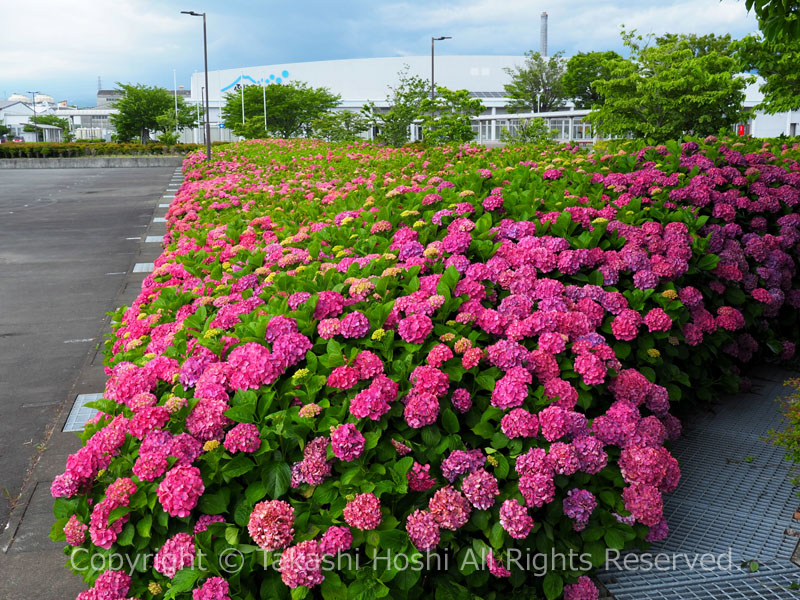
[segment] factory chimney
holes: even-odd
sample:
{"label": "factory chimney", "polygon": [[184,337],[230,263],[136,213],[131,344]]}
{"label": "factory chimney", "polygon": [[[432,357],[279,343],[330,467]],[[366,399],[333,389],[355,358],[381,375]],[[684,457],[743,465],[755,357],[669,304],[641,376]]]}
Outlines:
{"label": "factory chimney", "polygon": [[540,42],[540,54],[543,56],[547,56],[547,45],[548,23],[548,17],[547,12],[542,12],[541,15]]}

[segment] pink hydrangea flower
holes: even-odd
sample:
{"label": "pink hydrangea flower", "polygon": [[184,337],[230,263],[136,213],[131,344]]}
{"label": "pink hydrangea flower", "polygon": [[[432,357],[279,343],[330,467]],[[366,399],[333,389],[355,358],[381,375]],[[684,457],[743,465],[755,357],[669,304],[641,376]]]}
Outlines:
{"label": "pink hydrangea flower", "polygon": [[398,324],[398,332],[401,338],[406,342],[414,344],[420,344],[424,342],[433,329],[433,324],[431,320],[428,316],[421,314],[414,314],[400,320]]}
{"label": "pink hydrangea flower", "polygon": [[350,549],[353,539],[352,534],[347,527],[339,526],[331,526],[320,539],[319,544],[319,548],[323,555],[335,555],[340,552]]}
{"label": "pink hydrangea flower", "polygon": [[84,543],[88,526],[79,520],[76,515],[72,515],[64,527],[64,532],[67,544],[74,546],[78,546]]}
{"label": "pink hydrangea flower", "polygon": [[341,322],[340,333],[344,338],[353,339],[361,338],[367,335],[370,329],[370,323],[366,316],[362,313],[356,311],[346,315]]}
{"label": "pink hydrangea flower", "polygon": [[182,465],[176,465],[167,473],[157,489],[157,496],[163,508],[172,517],[188,517],[205,489],[201,476],[200,471],[197,467]]}
{"label": "pink hydrangea flower", "polygon": [[259,547],[267,551],[271,551],[286,548],[292,541],[294,534],[293,526],[294,518],[294,508],[285,501],[272,500],[270,501],[263,501],[256,504],[249,518],[248,527],[249,534]]}
{"label": "pink hydrangea flower", "polygon": [[365,438],[355,426],[349,422],[331,430],[331,444],[334,455],[341,460],[346,461],[351,461],[361,456],[365,445]]}
{"label": "pink hydrangea flower", "polygon": [[429,511],[438,525],[442,528],[454,531],[465,525],[469,518],[472,509],[468,500],[458,491],[451,486],[446,486],[439,489],[429,501]]}
{"label": "pink hydrangea flower", "polygon": [[493,575],[497,577],[502,578],[510,577],[511,573],[499,560],[495,558],[493,551],[490,551],[486,557],[487,565],[489,572]]}
{"label": "pink hydrangea flower", "polygon": [[221,577],[210,577],[204,581],[201,587],[192,591],[192,600],[231,600],[229,596],[229,585],[227,581]]}
{"label": "pink hydrangea flower", "polygon": [[323,553],[316,541],[308,540],[286,549],[281,555],[279,568],[283,583],[292,589],[302,586],[310,588],[321,583],[324,579],[322,568]]}
{"label": "pink hydrangea flower", "polygon": [[235,453],[240,451],[248,453],[252,453],[258,450],[261,445],[260,432],[256,425],[249,423],[239,423],[227,432],[224,443],[224,447],[230,452]]}
{"label": "pink hydrangea flower", "polygon": [[425,393],[411,393],[404,410],[404,417],[409,426],[416,429],[435,423],[439,412],[439,403],[437,398],[433,394]]}
{"label": "pink hydrangea flower", "polygon": [[352,527],[363,530],[371,530],[377,528],[382,519],[380,508],[380,501],[373,493],[363,493],[358,495],[351,501],[346,504],[343,512],[343,516],[346,523]]}
{"label": "pink hydrangea flower", "polygon": [[418,509],[409,515],[406,524],[406,530],[412,543],[418,550],[423,551],[431,550],[437,546],[440,540],[440,531],[439,526],[432,514],[428,511]]}
{"label": "pink hydrangea flower", "polygon": [[167,540],[155,555],[153,566],[155,570],[169,578],[173,579],[178,570],[192,566],[196,555],[196,549],[194,541],[194,537],[186,533],[178,533]]}
{"label": "pink hydrangea flower", "polygon": [[515,408],[501,418],[501,429],[505,435],[511,439],[519,437],[535,437],[539,429],[539,425],[537,416],[521,408]]}
{"label": "pink hydrangea flower", "polygon": [[461,490],[473,506],[481,510],[487,510],[494,505],[496,496],[500,494],[497,479],[485,470],[481,468],[467,475],[462,482]]}
{"label": "pink hydrangea flower", "polygon": [[534,525],[534,520],[529,514],[527,509],[515,499],[507,499],[501,506],[499,513],[501,525],[512,538],[519,539],[523,539],[527,537]]}
{"label": "pink hydrangea flower", "polygon": [[598,600],[599,596],[599,591],[588,576],[580,576],[576,584],[568,584],[564,586],[564,600]]}

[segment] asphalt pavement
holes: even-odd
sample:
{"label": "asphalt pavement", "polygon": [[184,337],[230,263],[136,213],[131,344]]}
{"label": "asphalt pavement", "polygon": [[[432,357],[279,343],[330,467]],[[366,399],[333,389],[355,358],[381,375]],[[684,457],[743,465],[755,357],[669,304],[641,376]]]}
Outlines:
{"label": "asphalt pavement", "polygon": [[[134,299],[146,273],[131,273],[136,262],[152,262],[162,250],[159,243],[145,243],[145,237],[164,234],[164,225],[151,222],[167,210],[157,206],[170,200],[164,198],[176,169],[172,167],[147,168],[83,169],[46,169],[0,171],[0,441],[0,599],[30,598],[31,582],[37,581],[37,598],[60,600],[81,589],[78,579],[69,582],[58,547],[47,539],[52,504],[48,484],[64,467],[66,456],[80,447],[76,434],[60,432],[77,393],[103,392],[104,380],[101,349],[109,312]],[[54,577],[42,578],[39,568],[59,569]]]}

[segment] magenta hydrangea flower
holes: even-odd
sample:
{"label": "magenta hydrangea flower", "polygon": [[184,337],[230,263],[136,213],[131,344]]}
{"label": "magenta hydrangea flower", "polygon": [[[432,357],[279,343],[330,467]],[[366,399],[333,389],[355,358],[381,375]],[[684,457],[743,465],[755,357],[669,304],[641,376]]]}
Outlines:
{"label": "magenta hydrangea flower", "polygon": [[358,369],[348,366],[340,366],[333,369],[327,380],[327,385],[336,389],[345,390],[352,388],[357,384],[360,378],[360,373]]}
{"label": "magenta hydrangea flower", "polygon": [[77,516],[72,514],[64,527],[64,532],[67,544],[74,546],[78,546],[84,543],[88,526],[79,520]]}
{"label": "magenta hydrangea flower", "polygon": [[214,523],[221,523],[225,522],[225,518],[221,515],[215,515],[201,514],[194,526],[193,530],[195,534],[200,533],[207,530],[209,526]]}
{"label": "magenta hydrangea flower", "polygon": [[644,322],[650,332],[670,331],[672,325],[672,320],[664,310],[660,308],[653,308],[644,316]]}
{"label": "magenta hydrangea flower", "polygon": [[335,318],[330,318],[328,319],[324,319],[320,321],[317,327],[317,332],[322,339],[330,339],[339,334],[341,327],[341,322]]}
{"label": "magenta hydrangea flower", "polygon": [[163,508],[171,517],[188,517],[205,489],[199,469],[193,466],[177,465],[170,469],[167,473],[157,489],[157,496]]}
{"label": "magenta hydrangea flower", "polygon": [[472,509],[469,502],[462,493],[458,491],[451,486],[446,486],[436,491],[434,495],[429,502],[429,511],[438,525],[442,528],[454,531],[465,525],[469,518]]}
{"label": "magenta hydrangea flower", "polygon": [[439,413],[439,403],[437,398],[432,394],[424,393],[413,393],[409,395],[407,404],[404,409],[404,417],[409,426],[416,429],[435,423]]}
{"label": "magenta hydrangea flower", "polygon": [[361,338],[367,335],[370,329],[370,324],[368,318],[361,312],[356,311],[346,315],[341,322],[340,329],[340,333],[344,338],[353,339]]}
{"label": "magenta hydrangea flower", "polygon": [[447,374],[439,369],[427,365],[423,365],[417,367],[413,370],[409,379],[414,385],[414,391],[432,394],[438,398],[443,397],[447,392],[449,388],[449,378]]}
{"label": "magenta hydrangea flower", "polygon": [[283,583],[292,589],[302,586],[310,588],[321,583],[324,579],[322,568],[323,553],[316,541],[308,540],[286,549],[281,556],[279,569]]}
{"label": "magenta hydrangea flower", "polygon": [[505,531],[513,538],[518,539],[523,539],[527,537],[534,526],[534,519],[529,515],[528,510],[515,499],[509,499],[504,501],[499,510],[500,522]]}
{"label": "magenta hydrangea flower", "polygon": [[535,437],[539,429],[539,424],[537,416],[521,408],[515,408],[501,418],[501,429],[506,436],[511,439],[519,437]]}
{"label": "magenta hydrangea flower", "polygon": [[575,488],[569,491],[567,496],[563,501],[563,510],[565,515],[574,520],[573,527],[574,531],[582,531],[586,526],[592,513],[597,505],[597,501],[592,493],[586,490]]}
{"label": "magenta hydrangea flower", "polygon": [[252,453],[258,450],[261,445],[260,432],[256,425],[249,423],[239,423],[227,432],[224,443],[224,447],[231,453],[241,452]]}
{"label": "magenta hydrangea flower", "polygon": [[223,577],[210,577],[204,581],[201,587],[197,588],[192,591],[192,600],[231,600],[229,596],[229,584]]}
{"label": "magenta hydrangea flower", "polygon": [[172,579],[179,570],[193,565],[196,554],[196,549],[193,536],[186,533],[179,533],[166,540],[155,556],[153,565],[155,570],[169,578]]}
{"label": "magenta hydrangea flower", "polygon": [[519,484],[519,489],[525,500],[528,505],[537,508],[553,501],[555,494],[555,486],[552,472],[535,472],[529,474],[525,474],[520,477]]}
{"label": "magenta hydrangea flower", "polygon": [[452,351],[446,344],[437,344],[428,354],[425,361],[431,366],[437,368],[441,367],[446,361],[450,360],[454,356]]}
{"label": "magenta hydrangea flower", "polygon": [[478,365],[483,357],[483,350],[479,348],[475,347],[471,347],[465,351],[462,360],[462,365],[466,370],[470,370]]}
{"label": "magenta hydrangea flower", "polygon": [[331,526],[320,539],[319,544],[319,548],[323,555],[335,555],[340,552],[350,549],[353,539],[351,531],[347,527],[339,526]]}
{"label": "magenta hydrangea flower", "polygon": [[467,475],[462,482],[461,490],[473,506],[481,510],[487,510],[495,503],[495,499],[500,493],[497,480],[492,474],[488,473],[485,469],[481,468]]}
{"label": "magenta hydrangea flower", "polygon": [[430,465],[421,465],[415,461],[410,471],[406,474],[409,484],[409,488],[413,491],[425,491],[435,486],[436,482],[436,479],[430,475]]}
{"label": "magenta hydrangea flower", "polygon": [[201,441],[208,441],[213,440],[222,441],[224,434],[224,428],[234,422],[223,414],[230,408],[226,401],[201,398],[200,399],[186,418],[186,429],[191,435]]}
{"label": "magenta hydrangea flower", "polygon": [[486,458],[482,450],[478,449],[474,449],[469,451],[459,450],[453,450],[447,458],[443,460],[440,467],[443,475],[448,481],[452,482],[460,475],[473,472],[482,467],[486,463]]}
{"label": "magenta hydrangea flower", "polygon": [[630,512],[635,519],[641,523],[652,527],[657,525],[663,519],[663,502],[662,495],[656,487],[646,484],[636,483],[623,490],[622,495],[626,510]]}
{"label": "magenta hydrangea flower", "polygon": [[374,353],[370,351],[361,351],[358,355],[353,363],[353,367],[359,371],[359,375],[361,379],[371,379],[378,376],[384,372],[384,366],[382,360]]}
{"label": "magenta hydrangea flower", "polygon": [[409,515],[406,524],[406,530],[412,543],[418,550],[423,551],[431,550],[437,546],[440,540],[440,531],[439,526],[432,514],[428,511],[418,509]]}
{"label": "magenta hydrangea flower", "polygon": [[472,406],[472,401],[468,390],[464,388],[458,388],[453,393],[451,397],[451,401],[455,409],[461,414],[468,412]]}
{"label": "magenta hydrangea flower", "polygon": [[424,342],[433,329],[433,324],[431,320],[428,316],[421,314],[413,314],[399,321],[398,326],[398,332],[401,338],[406,342],[414,344],[420,344]]}
{"label": "magenta hydrangea flower", "polygon": [[343,516],[346,523],[352,527],[363,530],[371,530],[377,528],[382,519],[380,500],[372,493],[357,494],[354,499],[347,503],[343,511]]}
{"label": "magenta hydrangea flower", "polygon": [[249,518],[248,527],[249,534],[259,547],[267,551],[271,551],[286,548],[292,541],[294,534],[293,526],[294,518],[294,508],[285,501],[272,500],[270,501],[263,501],[256,504]]}
{"label": "magenta hydrangea flower", "polygon": [[339,426],[331,431],[331,444],[334,455],[341,460],[346,461],[351,461],[361,456],[365,445],[365,438],[357,428],[352,423],[347,423]]}
{"label": "magenta hydrangea flower", "polygon": [[568,584],[564,586],[564,600],[598,600],[599,596],[599,591],[588,576],[580,576],[576,584]]}
{"label": "magenta hydrangea flower", "polygon": [[510,577],[511,573],[499,560],[495,558],[493,551],[490,551],[486,557],[487,565],[489,572],[493,575],[497,577],[502,578]]}

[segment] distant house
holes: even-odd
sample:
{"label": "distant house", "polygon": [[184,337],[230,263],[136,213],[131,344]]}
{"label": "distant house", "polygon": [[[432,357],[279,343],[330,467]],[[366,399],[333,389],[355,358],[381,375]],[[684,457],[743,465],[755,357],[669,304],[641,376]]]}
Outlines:
{"label": "distant house", "polygon": [[36,138],[34,132],[24,132],[23,129],[33,118],[33,110],[30,104],[17,100],[11,100],[7,101],[0,101],[0,124],[8,127],[11,131],[10,137],[17,137],[33,143]]}

